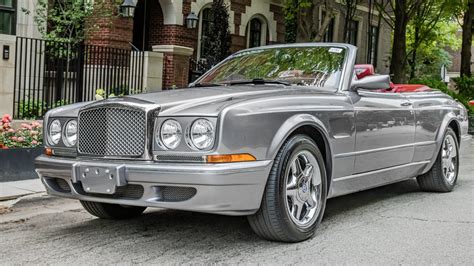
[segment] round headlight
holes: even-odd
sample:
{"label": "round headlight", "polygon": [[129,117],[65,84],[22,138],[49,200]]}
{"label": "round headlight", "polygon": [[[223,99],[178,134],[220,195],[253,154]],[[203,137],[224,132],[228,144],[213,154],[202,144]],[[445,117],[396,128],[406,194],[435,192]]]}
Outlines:
{"label": "round headlight", "polygon": [[70,120],[66,125],[64,130],[63,139],[64,144],[68,147],[74,146],[76,144],[77,140],[77,121],[75,120]]}
{"label": "round headlight", "polygon": [[175,120],[169,119],[164,122],[161,127],[160,134],[161,143],[167,148],[170,149],[174,149],[178,146],[181,141],[182,135],[182,129],[180,124]]}
{"label": "round headlight", "polygon": [[191,127],[190,134],[190,138],[192,143],[196,148],[201,150],[208,149],[211,147],[214,141],[214,128],[212,123],[206,119],[196,119],[198,120],[194,121]]}
{"label": "round headlight", "polygon": [[61,124],[59,120],[54,120],[50,123],[49,130],[49,142],[51,145],[55,145],[58,144],[61,137]]}

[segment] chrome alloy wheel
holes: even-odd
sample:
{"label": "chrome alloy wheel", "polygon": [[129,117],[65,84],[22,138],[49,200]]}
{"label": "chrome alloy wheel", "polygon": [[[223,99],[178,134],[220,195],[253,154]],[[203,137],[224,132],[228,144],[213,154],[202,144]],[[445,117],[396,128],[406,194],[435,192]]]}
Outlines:
{"label": "chrome alloy wheel", "polygon": [[457,147],[454,138],[450,135],[446,135],[446,136],[443,142],[442,151],[442,166],[443,174],[445,178],[448,182],[452,184],[454,182],[456,175],[458,159],[457,158]]}
{"label": "chrome alloy wheel", "polygon": [[322,184],[321,179],[321,174],[318,162],[314,155],[309,150],[303,150],[294,155],[290,161],[290,165],[286,171],[286,199],[285,203],[290,217],[294,223],[300,226],[305,227],[311,226],[318,216],[321,209],[321,189]]}

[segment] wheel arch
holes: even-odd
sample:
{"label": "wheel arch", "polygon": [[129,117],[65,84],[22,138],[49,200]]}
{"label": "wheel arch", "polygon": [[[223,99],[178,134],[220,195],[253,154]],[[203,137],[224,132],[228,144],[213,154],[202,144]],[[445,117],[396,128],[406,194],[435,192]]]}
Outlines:
{"label": "wheel arch", "polygon": [[425,173],[431,169],[435,162],[442,145],[445,132],[446,132],[447,128],[452,128],[455,133],[457,138],[458,144],[458,148],[460,145],[460,140],[461,142],[460,135],[460,125],[458,120],[457,122],[457,116],[453,113],[455,112],[450,112],[445,115],[445,116],[441,124],[435,140],[436,142],[436,146],[435,153],[433,154],[429,164],[428,163],[424,169],[423,169],[422,173]]}
{"label": "wheel arch", "polygon": [[274,159],[284,143],[287,139],[297,134],[304,134],[311,138],[317,145],[323,156],[327,175],[328,193],[332,182],[333,156],[332,158],[331,144],[329,140],[329,136],[328,131],[322,122],[314,116],[307,114],[300,114],[291,117],[285,121],[275,135],[267,154],[267,158]]}

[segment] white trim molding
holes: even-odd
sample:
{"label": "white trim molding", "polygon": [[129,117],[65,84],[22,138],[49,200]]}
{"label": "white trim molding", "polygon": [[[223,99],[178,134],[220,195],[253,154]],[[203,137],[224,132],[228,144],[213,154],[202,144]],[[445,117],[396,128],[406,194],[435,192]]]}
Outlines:
{"label": "white trim molding", "polygon": [[[191,12],[193,12],[197,15],[199,16],[203,8],[206,8],[212,4],[213,0],[196,0],[196,2],[191,2]],[[229,0],[225,0],[225,3],[228,9],[229,15],[229,29],[232,35],[235,31],[234,15],[234,11],[231,10],[231,1]]]}
{"label": "white trim molding", "polygon": [[175,55],[179,55],[190,56],[193,54],[194,50],[193,48],[175,45],[153,45],[152,48],[153,52],[168,53]]}
{"label": "white trim molding", "polygon": [[245,13],[241,13],[241,24],[239,28],[238,35],[245,37],[248,24],[252,18],[253,18],[257,15],[264,17],[268,25],[269,39],[270,42],[275,42],[277,39],[277,23],[273,16],[273,12],[270,11],[270,4],[273,3],[269,0],[251,0],[251,6],[246,6]]}
{"label": "white trim molding", "polygon": [[160,5],[162,10],[164,21],[163,19],[163,24],[166,25],[183,25],[184,21],[184,17],[182,12],[183,8],[183,1],[181,0],[159,0]]}

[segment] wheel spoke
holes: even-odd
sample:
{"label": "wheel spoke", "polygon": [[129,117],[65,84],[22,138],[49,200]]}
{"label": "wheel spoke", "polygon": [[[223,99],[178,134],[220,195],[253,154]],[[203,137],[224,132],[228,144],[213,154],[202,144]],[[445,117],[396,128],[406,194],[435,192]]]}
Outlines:
{"label": "wheel spoke", "polygon": [[313,173],[314,167],[309,163],[307,163],[303,171],[303,176],[307,177],[311,177]]}
{"label": "wheel spoke", "polygon": [[293,200],[295,199],[297,195],[297,191],[298,191],[296,187],[295,188],[289,189],[287,189],[286,195],[289,197],[293,198],[291,199]]}
{"label": "wheel spoke", "polygon": [[303,171],[302,168],[301,164],[298,158],[298,156],[294,161],[291,166],[292,167],[293,175],[297,176],[301,175],[302,171]]}
{"label": "wheel spoke", "polygon": [[313,198],[313,195],[309,195],[311,196],[308,198],[307,202],[306,202],[309,208],[312,208],[316,206],[316,201],[317,203],[316,199]]}
{"label": "wheel spoke", "polygon": [[301,215],[304,204],[304,203],[298,200],[296,200],[295,203],[296,210],[294,212],[295,215],[294,216],[297,220],[301,220]]}
{"label": "wheel spoke", "polygon": [[289,179],[287,183],[286,189],[289,190],[297,189],[297,180],[298,180],[296,176],[292,175],[291,175],[288,177]]}

